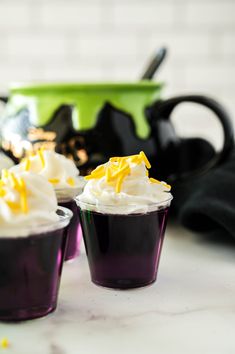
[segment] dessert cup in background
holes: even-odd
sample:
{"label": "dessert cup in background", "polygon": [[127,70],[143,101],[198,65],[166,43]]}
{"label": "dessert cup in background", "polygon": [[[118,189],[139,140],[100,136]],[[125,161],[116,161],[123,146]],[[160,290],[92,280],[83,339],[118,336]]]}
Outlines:
{"label": "dessert cup in background", "polygon": [[58,207],[56,195],[52,185],[42,176],[28,172],[11,172],[4,169],[0,182],[0,305],[0,320],[13,321],[31,319],[43,316],[55,310],[56,307],[61,274],[67,241],[66,229],[72,216],[72,212],[67,209]]}
{"label": "dessert cup in background", "polygon": [[32,319],[44,316],[56,309],[60,282],[66,245],[66,228],[72,216],[71,211],[64,208],[59,207],[57,211],[59,218],[57,222],[46,224],[40,224],[36,227],[29,227],[24,230],[29,236],[17,237],[17,230],[15,237],[5,237],[4,235],[0,237],[0,320],[9,321],[16,321]]}
{"label": "dessert cup in background", "polygon": [[101,165],[86,178],[88,181],[82,194],[76,198],[80,212],[83,235],[92,280],[95,284],[110,288],[125,289],[140,287],[153,283],[156,279],[170,204],[172,199],[170,192],[170,186],[163,182],[148,177],[149,162],[143,152],[137,155],[123,157],[111,158],[108,163]]}
{"label": "dessert cup in background", "polygon": [[74,162],[66,157],[51,150],[40,149],[22,160],[19,165],[15,166],[11,169],[13,171],[24,170],[33,172],[43,176],[52,184],[56,193],[58,204],[69,209],[73,212],[73,217],[67,229],[67,246],[65,256],[65,260],[71,260],[78,256],[80,251],[80,245],[82,237],[82,234],[79,215],[74,198],[82,192],[85,182],[83,177],[79,176],[79,171]]}
{"label": "dessert cup in background", "polygon": [[81,227],[79,211],[77,207],[76,200],[75,202],[74,197],[78,195],[82,192],[82,188],[78,188],[73,190],[70,188],[65,188],[61,189],[55,189],[57,197],[58,205],[69,209],[72,211],[73,215],[69,224],[67,228],[67,243],[65,255],[65,261],[73,260],[79,255],[82,237],[82,231]]}

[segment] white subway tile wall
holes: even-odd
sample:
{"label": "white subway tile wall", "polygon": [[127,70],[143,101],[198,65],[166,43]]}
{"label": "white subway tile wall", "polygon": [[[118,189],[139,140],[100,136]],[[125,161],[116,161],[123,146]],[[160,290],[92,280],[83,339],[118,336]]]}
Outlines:
{"label": "white subway tile wall", "polygon": [[[124,80],[128,81],[138,79],[153,52],[162,45],[169,47],[169,54],[156,79],[166,82],[165,97],[188,92],[205,93],[223,102],[235,120],[235,0],[42,0],[0,0],[0,93],[7,92],[8,85],[13,81],[75,81]],[[204,111],[200,112],[191,108],[187,112],[187,119],[196,125],[198,114],[203,115]],[[211,129],[214,135],[218,136],[217,132]]]}

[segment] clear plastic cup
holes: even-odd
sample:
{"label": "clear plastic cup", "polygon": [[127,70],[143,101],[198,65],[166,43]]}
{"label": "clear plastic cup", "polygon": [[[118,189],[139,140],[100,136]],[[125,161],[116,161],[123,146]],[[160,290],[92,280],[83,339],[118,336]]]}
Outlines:
{"label": "clear plastic cup", "polygon": [[[80,212],[83,235],[91,276],[92,282],[98,285],[110,288],[125,289],[140,287],[153,283],[156,279],[166,225],[168,213],[172,197],[171,195],[166,201],[160,204],[155,204],[148,207],[148,211],[143,213],[132,213],[126,214],[123,207],[123,214],[120,207],[108,206],[96,206],[82,202],[76,199]],[[105,210],[109,210],[108,214]]]}
{"label": "clear plastic cup", "polygon": [[16,232],[16,236],[0,237],[0,320],[11,321],[27,320],[44,316],[56,309],[61,275],[66,245],[66,228],[70,221],[72,214],[70,210],[59,207],[57,213],[59,216],[59,220],[53,223],[40,225],[26,228],[25,233],[30,236],[17,237],[17,228],[12,232]]}
{"label": "clear plastic cup", "polygon": [[82,232],[80,220],[79,213],[74,197],[82,193],[83,187],[79,187],[75,188],[67,187],[69,188],[65,188],[55,189],[57,197],[58,205],[67,208],[71,210],[73,214],[71,221],[67,229],[67,245],[65,255],[65,261],[72,260],[78,256],[80,252],[80,248],[82,237]]}

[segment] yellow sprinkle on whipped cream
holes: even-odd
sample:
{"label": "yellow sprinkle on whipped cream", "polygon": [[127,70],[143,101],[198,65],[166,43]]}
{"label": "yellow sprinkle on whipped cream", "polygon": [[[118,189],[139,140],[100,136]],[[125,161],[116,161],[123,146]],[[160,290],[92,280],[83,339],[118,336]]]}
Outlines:
{"label": "yellow sprinkle on whipped cream", "polygon": [[150,178],[149,179],[151,183],[160,184],[164,185],[164,186],[170,190],[171,188],[172,187],[168,184],[162,181],[156,180],[158,179]]}
{"label": "yellow sprinkle on whipped cream", "polygon": [[52,184],[56,184],[55,185],[59,183],[60,181],[60,179],[58,178],[51,178],[47,180]]}
{"label": "yellow sprinkle on whipped cream", "polygon": [[37,153],[41,162],[42,166],[43,169],[45,167],[45,163],[44,154],[43,155],[44,150],[45,149],[41,148],[39,149],[38,149]]}
{"label": "yellow sprinkle on whipped cream", "polygon": [[20,212],[24,213],[28,213],[29,209],[28,207],[27,192],[27,188],[24,180],[22,177],[18,178],[15,175],[15,174],[6,170],[2,170],[2,176],[0,180],[0,198],[5,198],[7,193],[6,188],[7,188],[7,184],[10,183],[11,188],[19,194],[19,202],[17,202],[10,200],[5,199],[5,201],[8,206],[12,211],[16,213]]}
{"label": "yellow sprinkle on whipped cream", "polygon": [[70,177],[68,177],[67,180],[66,180],[69,185],[73,187],[74,185],[75,187],[75,182],[74,178]]}
{"label": "yellow sprinkle on whipped cream", "polygon": [[29,171],[31,166],[31,162],[29,158],[26,158],[24,163],[25,163],[24,167],[25,171]]}
{"label": "yellow sprinkle on whipped cream", "polygon": [[[96,179],[100,179],[104,177],[107,183],[114,186],[116,193],[120,193],[122,188],[123,183],[125,179],[131,172],[131,164],[139,164],[144,163],[147,169],[151,169],[151,165],[147,157],[142,150],[139,154],[121,157],[113,157],[109,159],[109,163],[106,165],[101,165],[91,172],[92,173],[84,178],[87,180]],[[171,187],[165,183],[159,181],[152,178],[149,178],[150,183],[158,183],[163,185],[170,190]],[[148,178],[148,171],[146,171],[146,175]]]}
{"label": "yellow sprinkle on whipped cream", "polygon": [[5,349],[9,347],[9,340],[5,337],[1,339],[1,348]]}

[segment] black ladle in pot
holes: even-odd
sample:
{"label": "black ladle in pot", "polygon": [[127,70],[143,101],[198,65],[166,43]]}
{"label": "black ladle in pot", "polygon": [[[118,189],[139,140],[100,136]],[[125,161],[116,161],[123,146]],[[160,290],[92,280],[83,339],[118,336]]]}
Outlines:
{"label": "black ladle in pot", "polygon": [[165,47],[161,47],[156,53],[152,59],[149,63],[149,64],[143,75],[141,76],[141,80],[151,80],[162,63],[165,58],[167,53],[167,49]]}

